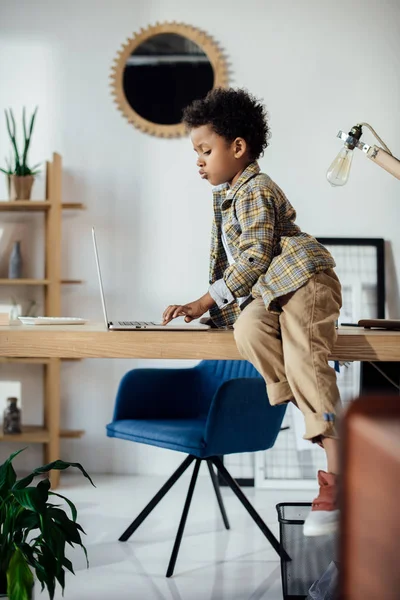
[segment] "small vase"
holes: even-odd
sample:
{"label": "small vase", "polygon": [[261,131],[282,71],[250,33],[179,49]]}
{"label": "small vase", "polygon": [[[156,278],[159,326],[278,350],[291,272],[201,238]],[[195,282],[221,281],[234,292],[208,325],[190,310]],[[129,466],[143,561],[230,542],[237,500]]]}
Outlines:
{"label": "small vase", "polygon": [[4,434],[10,435],[17,434],[21,434],[21,411],[17,404],[17,397],[8,397],[7,400],[7,406],[3,414],[3,430]]}
{"label": "small vase", "polygon": [[10,255],[9,264],[8,279],[16,279],[21,278],[22,274],[22,266],[21,245],[21,241],[15,241]]}
{"label": "small vase", "polygon": [[8,175],[8,182],[9,200],[29,200],[31,196],[32,186],[33,186],[34,178],[32,175],[21,176],[13,175]]}

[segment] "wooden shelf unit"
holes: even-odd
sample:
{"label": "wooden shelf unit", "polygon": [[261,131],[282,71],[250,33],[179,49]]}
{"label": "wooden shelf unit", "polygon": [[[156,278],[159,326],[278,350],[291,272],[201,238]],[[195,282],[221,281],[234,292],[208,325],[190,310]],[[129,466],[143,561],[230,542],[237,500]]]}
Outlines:
{"label": "wooden shelf unit", "polygon": [[[46,198],[42,200],[30,200],[0,201],[0,212],[43,212],[44,220],[45,249],[44,253],[45,275],[44,279],[0,279],[0,286],[43,286],[44,294],[44,316],[61,316],[61,285],[81,284],[81,280],[73,280],[61,279],[61,250],[62,210],[80,210],[85,208],[82,203],[62,203],[62,160],[60,154],[54,153],[51,161],[46,162]],[[43,365],[43,390],[44,422],[43,426],[25,426],[22,433],[18,435],[2,435],[0,439],[4,441],[24,444],[29,443],[42,443],[44,450],[43,462],[48,463],[60,458],[60,438],[78,438],[84,435],[83,431],[69,431],[60,429],[60,381],[61,359],[55,358],[0,358],[0,364],[9,364],[14,363]],[[54,490],[59,484],[60,471],[55,471],[50,474],[51,485]]]}

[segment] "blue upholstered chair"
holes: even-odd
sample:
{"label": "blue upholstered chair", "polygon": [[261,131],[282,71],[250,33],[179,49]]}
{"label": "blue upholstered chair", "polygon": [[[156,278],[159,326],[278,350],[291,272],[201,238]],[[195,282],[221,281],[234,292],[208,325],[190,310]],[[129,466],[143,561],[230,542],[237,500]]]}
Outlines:
{"label": "blue upholstered chair", "polygon": [[117,395],[113,419],[106,429],[108,436],[183,452],[188,455],[179,467],[122,535],[119,541],[126,541],[191,464],[195,464],[186,500],[166,575],[172,576],[201,462],[206,460],[225,526],[229,530],[229,523],[220,492],[218,479],[214,469],[214,465],[221,477],[237,496],[276,551],[280,553],[279,542],[249,502],[239,486],[224,466],[221,456],[233,453],[250,452],[269,449],[273,446],[281,426],[286,406],[273,407],[269,405],[264,381],[251,364],[245,361],[217,361],[207,360],[190,369],[137,369],[129,371],[121,380]]}

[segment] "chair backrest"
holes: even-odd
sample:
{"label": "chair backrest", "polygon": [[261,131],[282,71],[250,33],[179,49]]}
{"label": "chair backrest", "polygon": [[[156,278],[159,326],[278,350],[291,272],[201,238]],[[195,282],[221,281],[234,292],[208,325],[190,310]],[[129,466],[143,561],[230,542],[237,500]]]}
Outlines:
{"label": "chair backrest", "polygon": [[203,416],[207,415],[212,398],[219,387],[226,381],[231,379],[251,377],[261,377],[257,370],[248,362],[244,360],[202,360],[195,368],[199,375],[198,404],[200,412]]}
{"label": "chair backrest", "polygon": [[[135,369],[125,374],[120,383],[116,400],[113,420],[140,418],[206,418],[208,414],[212,400],[219,387],[227,380],[246,377],[261,377],[251,364],[245,361],[204,360],[195,367],[181,370],[179,379],[174,378],[173,383],[160,393],[165,381],[162,376],[164,369],[145,370]],[[148,376],[152,381],[150,396],[151,400],[145,403],[142,402],[143,386],[148,386],[149,381]],[[145,372],[149,371],[147,377],[140,376],[141,371]],[[148,397],[148,388],[145,393]]]}
{"label": "chair backrest", "polygon": [[260,377],[261,376],[251,363],[245,360],[203,360],[196,368],[206,374],[216,377],[222,382],[228,380],[237,378]]}

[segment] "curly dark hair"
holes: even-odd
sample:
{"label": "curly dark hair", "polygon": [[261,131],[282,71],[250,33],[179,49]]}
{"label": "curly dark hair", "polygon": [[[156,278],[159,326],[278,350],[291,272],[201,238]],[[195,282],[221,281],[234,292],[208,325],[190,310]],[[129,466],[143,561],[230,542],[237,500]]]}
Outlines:
{"label": "curly dark hair", "polygon": [[246,142],[249,148],[249,157],[253,160],[258,159],[263,153],[268,144],[270,133],[268,122],[268,114],[263,104],[246,90],[229,88],[215,88],[209,92],[205,98],[195,101],[183,110],[183,121],[187,127],[191,129],[205,125],[209,125],[216,133],[231,143],[236,137],[242,137]]}

